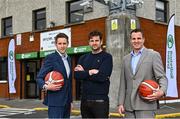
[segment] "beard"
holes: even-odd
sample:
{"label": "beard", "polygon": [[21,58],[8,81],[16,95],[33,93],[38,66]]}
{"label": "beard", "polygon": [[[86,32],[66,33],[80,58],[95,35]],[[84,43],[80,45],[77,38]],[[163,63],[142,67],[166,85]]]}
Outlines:
{"label": "beard", "polygon": [[94,47],[96,48],[92,47],[92,51],[96,53],[100,51],[101,51],[101,47]]}

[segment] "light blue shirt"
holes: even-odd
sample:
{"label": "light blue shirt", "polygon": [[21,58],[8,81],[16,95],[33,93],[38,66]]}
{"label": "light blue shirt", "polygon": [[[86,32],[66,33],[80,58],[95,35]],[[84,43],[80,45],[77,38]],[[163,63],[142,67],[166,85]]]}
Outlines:
{"label": "light blue shirt", "polygon": [[61,54],[57,49],[56,51],[58,52],[62,59],[66,70],[67,76],[69,79],[70,72],[70,68],[67,58],[68,57],[67,54]]}
{"label": "light blue shirt", "polygon": [[138,51],[138,53],[133,52],[135,51],[131,51],[131,66],[133,73],[134,74],[135,74],[137,65],[140,58],[142,54],[142,52],[144,48],[142,48],[142,49]]}

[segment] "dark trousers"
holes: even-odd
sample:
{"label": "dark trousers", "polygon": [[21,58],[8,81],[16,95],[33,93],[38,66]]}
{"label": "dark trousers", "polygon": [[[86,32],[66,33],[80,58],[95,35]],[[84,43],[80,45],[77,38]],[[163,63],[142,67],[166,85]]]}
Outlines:
{"label": "dark trousers", "polygon": [[89,100],[85,101],[81,101],[81,112],[82,118],[108,118],[109,112],[109,101],[97,100]]}
{"label": "dark trousers", "polygon": [[70,112],[71,108],[70,110],[71,106],[69,103],[68,105],[64,106],[49,106],[48,109],[48,118],[70,118]]}

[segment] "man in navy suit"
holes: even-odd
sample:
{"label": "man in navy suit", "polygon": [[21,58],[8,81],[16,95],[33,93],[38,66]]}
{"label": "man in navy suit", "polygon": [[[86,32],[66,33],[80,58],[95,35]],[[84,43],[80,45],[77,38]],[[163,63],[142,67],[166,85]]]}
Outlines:
{"label": "man in navy suit", "polygon": [[[53,53],[47,56],[44,61],[43,65],[40,70],[40,71],[37,76],[37,83],[39,87],[43,90],[47,91],[43,104],[47,105],[48,107],[48,117],[51,118],[69,118],[70,116],[71,105],[72,99],[72,90],[71,92],[72,86],[72,81],[71,62],[70,57],[66,54],[66,50],[68,46],[69,40],[68,42],[68,37],[67,35],[63,33],[59,33],[55,38],[55,43],[56,49],[55,53]],[[64,84],[62,87],[60,84],[56,84],[48,83],[50,84],[45,83],[44,79],[45,77],[50,71],[57,71],[61,73],[63,75],[64,79]]]}

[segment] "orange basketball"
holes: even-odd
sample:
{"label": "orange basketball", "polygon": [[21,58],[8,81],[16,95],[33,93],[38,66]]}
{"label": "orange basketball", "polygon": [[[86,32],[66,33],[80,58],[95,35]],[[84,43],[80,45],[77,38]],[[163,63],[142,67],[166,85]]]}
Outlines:
{"label": "orange basketball", "polygon": [[54,71],[52,71],[48,73],[45,78],[45,83],[48,83],[46,84],[50,83],[57,84],[61,84],[63,87],[64,83],[64,79],[63,76],[60,72]]}
{"label": "orange basketball", "polygon": [[149,79],[148,80],[144,80],[143,83],[142,81],[139,87],[139,95],[142,97],[148,97],[146,96],[150,95],[154,93],[154,90],[158,90],[159,88],[159,84],[153,80]]}

